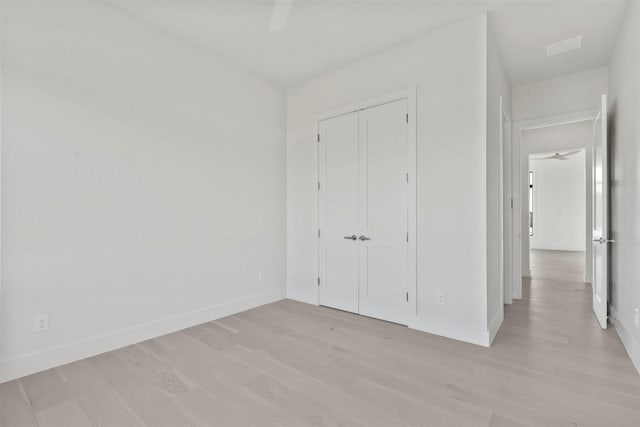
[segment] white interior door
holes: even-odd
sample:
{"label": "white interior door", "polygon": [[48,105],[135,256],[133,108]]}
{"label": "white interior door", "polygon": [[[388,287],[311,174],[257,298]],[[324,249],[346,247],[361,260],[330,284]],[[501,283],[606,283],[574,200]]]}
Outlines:
{"label": "white interior door", "polygon": [[359,250],[360,274],[359,281],[360,287],[359,298],[361,314],[407,325],[408,316],[408,144],[407,99],[397,101],[359,111],[359,127],[360,223]]}
{"label": "white interior door", "polygon": [[607,128],[607,96],[603,94],[600,113],[594,123],[593,169],[592,170],[593,192],[593,229],[592,238],[593,242],[592,259],[592,275],[593,309],[602,329],[607,329],[608,272],[609,254],[608,245],[611,241],[609,237],[608,217],[609,205],[608,195],[609,191]]}
{"label": "white interior door", "polygon": [[318,146],[319,154],[319,284],[319,304],[356,313],[358,312],[358,281],[359,271],[357,234],[360,228],[359,209],[359,183],[358,164],[359,160],[358,139],[358,113],[354,112],[319,122],[318,128],[319,138]]}

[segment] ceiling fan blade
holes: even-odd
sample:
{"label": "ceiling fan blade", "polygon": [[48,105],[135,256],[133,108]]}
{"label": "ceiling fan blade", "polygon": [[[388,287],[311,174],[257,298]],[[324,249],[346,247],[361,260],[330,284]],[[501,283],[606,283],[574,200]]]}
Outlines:
{"label": "ceiling fan blade", "polygon": [[553,159],[557,159],[560,157],[556,154],[553,155],[548,157],[532,158],[532,160],[542,160]]}
{"label": "ceiling fan blade", "polygon": [[572,156],[580,152],[582,150],[575,150],[573,151],[572,151],[565,153],[561,155],[563,157],[567,157]]}
{"label": "ceiling fan blade", "polygon": [[287,23],[290,12],[292,6],[293,0],[275,0],[274,6],[271,17],[270,26],[269,28],[271,32],[278,32],[283,30]]}
{"label": "ceiling fan blade", "polygon": [[547,157],[533,158],[531,159],[534,160],[545,160],[550,159],[563,160],[567,160],[571,158],[571,156],[572,156],[582,151],[583,150],[574,150],[563,154],[557,153]]}

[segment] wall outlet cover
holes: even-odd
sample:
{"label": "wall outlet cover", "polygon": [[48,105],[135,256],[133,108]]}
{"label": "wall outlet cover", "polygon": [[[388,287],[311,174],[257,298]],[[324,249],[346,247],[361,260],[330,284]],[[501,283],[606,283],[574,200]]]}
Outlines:
{"label": "wall outlet cover", "polygon": [[33,332],[35,333],[47,331],[49,327],[49,319],[48,315],[36,315],[34,318],[34,323]]}

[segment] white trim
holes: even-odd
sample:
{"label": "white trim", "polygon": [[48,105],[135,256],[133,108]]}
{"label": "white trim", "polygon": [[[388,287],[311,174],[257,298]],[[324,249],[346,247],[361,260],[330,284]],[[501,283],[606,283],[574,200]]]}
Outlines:
{"label": "white trim", "polygon": [[489,324],[489,345],[492,344],[499,329],[503,322],[504,318],[504,310],[498,310],[494,315]]}
{"label": "white trim", "polygon": [[[319,121],[325,120],[357,111],[374,107],[407,98],[411,107],[412,102],[411,101],[416,99],[417,88],[415,85],[407,88],[375,97],[370,99],[349,104],[344,106],[338,107],[328,111],[314,114],[314,123],[316,126]],[[413,102],[414,109],[416,104]]]}
{"label": "white trim", "polygon": [[314,161],[313,174],[314,178],[312,191],[315,195],[313,199],[314,206],[313,211],[313,221],[314,225],[313,229],[314,249],[313,265],[312,288],[317,289],[313,293],[314,296],[312,301],[301,301],[314,304],[315,305],[319,305],[319,287],[317,281],[319,278],[320,239],[317,237],[317,233],[320,227],[320,214],[319,216],[320,205],[319,201],[320,193],[317,186],[320,181],[320,167],[319,142],[318,140],[320,131],[319,126],[320,118],[315,116],[314,115],[313,124],[313,131],[312,140],[315,147],[312,151],[315,157]]}
{"label": "white trim", "polygon": [[243,311],[284,299],[286,293],[284,289],[276,289],[247,297],[237,299],[227,302],[148,322],[131,327],[60,345],[8,359],[0,362],[3,366],[0,383],[8,381],[48,369],[137,343],[234,314]]}
{"label": "white trim", "polygon": [[428,319],[421,317],[415,317],[408,325],[409,328],[441,336],[482,346],[489,347],[491,340],[489,331],[443,321]]}
{"label": "white trim", "polygon": [[409,235],[408,252],[408,270],[409,292],[409,300],[412,304],[413,312],[411,317],[417,317],[418,313],[417,300],[417,88],[416,86],[406,89],[407,105],[407,110],[409,119],[408,134],[408,150],[409,154],[408,167],[409,178],[408,199],[408,231]]}
{"label": "white trim", "polygon": [[[409,316],[409,320],[417,316],[417,171],[417,86],[412,86],[404,89],[340,107],[325,112],[313,114],[313,133],[312,137],[313,143],[317,145],[317,137],[319,130],[319,122],[342,115],[404,99],[407,99],[407,112],[409,120],[408,131],[408,171],[409,175],[408,204],[408,222],[409,244],[408,265],[409,295],[412,311]],[[317,184],[319,177],[319,158],[318,149],[316,146],[314,157],[314,183],[313,190],[316,195],[314,199],[314,226],[313,230],[315,242],[314,265],[314,281],[319,277],[319,239],[315,237],[319,226],[319,198],[317,188]],[[319,305],[319,288],[312,303],[312,304]],[[301,302],[310,302],[305,300]],[[317,283],[313,284],[317,287]]]}
{"label": "white trim", "polygon": [[499,263],[500,269],[499,285],[500,305],[503,311],[503,304],[510,299],[510,292],[505,292],[505,283],[504,279],[507,268],[505,256],[505,239],[504,226],[505,222],[504,207],[505,194],[504,175],[504,119],[506,115],[503,109],[503,96],[499,95],[499,108],[498,117],[499,137],[499,228]]}
{"label": "white trim", "polygon": [[631,330],[618,316],[618,310],[612,305],[610,306],[611,314],[610,319],[628,354],[634,366],[640,375],[640,343],[637,342],[629,331]]}
{"label": "white trim", "polygon": [[534,118],[512,122],[512,156],[511,160],[512,186],[512,196],[514,200],[513,218],[512,225],[512,257],[513,261],[512,266],[512,299],[522,299],[522,277],[530,277],[531,274],[528,268],[523,272],[522,233],[522,209],[521,178],[520,158],[521,148],[521,137],[523,131],[594,120],[598,113],[598,110],[582,110],[574,112]]}
{"label": "white trim", "polygon": [[511,196],[513,200],[511,239],[512,237],[511,249],[512,253],[511,278],[511,294],[512,300],[522,299],[522,256],[521,215],[520,204],[521,206],[520,181],[520,137],[521,131],[515,127],[515,123],[512,122],[511,127]]}
{"label": "white trim", "polygon": [[594,120],[598,113],[598,110],[583,110],[574,112],[548,116],[539,117],[530,119],[521,120],[513,122],[514,128],[519,131],[522,130],[529,130],[554,126],[574,123],[583,121]]}
{"label": "white trim", "polygon": [[[513,190],[509,184],[509,193],[505,194],[506,185],[510,180],[505,178],[505,147],[509,147],[509,153],[511,153],[511,138],[505,138],[505,126],[510,134],[511,122],[508,115],[504,109],[503,96],[501,95],[499,99],[500,107],[500,122],[499,127],[500,149],[500,185],[501,201],[500,205],[501,219],[501,254],[502,272],[500,289],[501,291],[501,301],[505,304],[513,304],[512,291],[513,287],[511,281],[513,266],[513,250],[510,248],[513,240],[512,236],[513,230],[512,226],[505,234],[505,223],[508,219],[512,225],[514,209],[511,209],[510,202],[513,197]],[[507,246],[511,249],[509,254],[505,257],[505,249]],[[508,208],[505,216],[505,195]],[[508,162],[511,163],[511,158]]]}

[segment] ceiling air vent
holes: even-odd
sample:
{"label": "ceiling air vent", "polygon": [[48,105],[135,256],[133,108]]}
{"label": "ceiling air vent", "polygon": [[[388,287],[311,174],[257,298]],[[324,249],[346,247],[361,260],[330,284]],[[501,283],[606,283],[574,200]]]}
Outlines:
{"label": "ceiling air vent", "polygon": [[547,56],[552,56],[578,49],[582,47],[582,36],[578,36],[568,39],[555,43],[547,45],[546,50]]}

